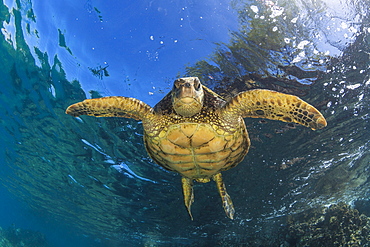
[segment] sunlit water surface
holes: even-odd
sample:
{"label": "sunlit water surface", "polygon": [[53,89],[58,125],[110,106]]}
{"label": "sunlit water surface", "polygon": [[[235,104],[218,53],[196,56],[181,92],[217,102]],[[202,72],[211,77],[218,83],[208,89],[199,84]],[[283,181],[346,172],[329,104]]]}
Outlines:
{"label": "sunlit water surface", "polygon": [[[209,0],[199,3],[191,1],[147,1],[129,4],[65,1],[7,1],[0,5],[2,26],[1,43],[0,131],[2,144],[0,177],[1,187],[0,227],[6,228],[13,225],[42,232],[53,246],[156,246],[190,245],[199,246],[248,244],[252,246],[275,246],[280,227],[285,224],[286,216],[315,207],[343,201],[352,205],[359,201],[369,204],[369,87],[370,21],[366,1],[344,1],[334,4],[330,1],[317,1],[313,4],[305,1],[222,1],[216,4]],[[162,169],[148,157],[143,144],[141,123],[130,119],[99,119],[87,117],[74,118],[63,113],[68,105],[95,96],[120,95],[138,98],[153,106],[170,90],[172,81],[179,76],[198,76],[208,86],[226,97],[250,88],[266,88],[298,95],[318,108],[327,119],[328,127],[318,131],[286,123],[245,119],[253,144],[245,160],[234,169],[224,172],[224,179],[236,210],[236,219],[230,220],[224,214],[214,183],[195,184],[195,202],[192,208],[194,221],[190,220],[183,204],[180,176]]]}

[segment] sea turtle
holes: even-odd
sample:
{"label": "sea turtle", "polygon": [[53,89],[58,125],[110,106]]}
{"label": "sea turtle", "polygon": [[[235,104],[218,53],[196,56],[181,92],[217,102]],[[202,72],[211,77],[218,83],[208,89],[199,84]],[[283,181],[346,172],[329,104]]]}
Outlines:
{"label": "sea turtle", "polygon": [[242,92],[227,101],[203,85],[197,77],[188,77],[175,80],[172,90],[158,103],[153,108],[138,99],[118,96],[89,99],[69,106],[65,113],[75,116],[86,115],[98,117],[120,117],[131,118],[142,121],[144,132],[144,142],[148,153],[155,162],[166,169],[181,174],[184,202],[190,216],[193,220],[190,208],[194,200],[193,189],[193,180],[204,183],[214,180],[222,200],[223,206],[227,216],[232,219],[235,212],[232,201],[226,190],[222,177],[221,172],[234,167],[243,160],[250,147],[250,141],[243,118],[249,117],[256,118],[264,118],[298,123],[314,130],[324,128],[328,124],[322,114],[315,108],[298,97],[269,90],[258,89]]}

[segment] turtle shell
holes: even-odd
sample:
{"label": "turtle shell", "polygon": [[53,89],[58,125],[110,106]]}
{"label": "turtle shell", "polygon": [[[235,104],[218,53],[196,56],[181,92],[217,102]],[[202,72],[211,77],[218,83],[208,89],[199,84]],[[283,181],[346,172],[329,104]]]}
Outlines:
{"label": "turtle shell", "polygon": [[193,179],[199,182],[208,182],[212,176],[222,171],[227,170],[237,165],[244,157],[248,151],[250,143],[244,121],[240,116],[240,121],[231,125],[228,124],[220,118],[218,109],[224,105],[225,101],[211,90],[203,86],[204,96],[203,107],[199,113],[191,117],[183,117],[175,113],[172,105],[170,93],[166,96],[154,107],[154,111],[162,116],[162,121],[149,128],[145,127],[144,137],[146,148],[151,158],[158,164],[168,170],[175,171],[188,178]]}

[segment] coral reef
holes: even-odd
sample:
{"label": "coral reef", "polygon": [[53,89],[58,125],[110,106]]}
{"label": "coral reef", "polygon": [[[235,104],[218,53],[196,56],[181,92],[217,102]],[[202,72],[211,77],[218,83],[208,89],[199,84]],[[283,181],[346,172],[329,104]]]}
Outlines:
{"label": "coral reef", "polygon": [[313,209],[308,212],[304,212],[298,215],[288,217],[288,223],[285,235],[285,239],[287,246],[306,246],[337,247],[341,246],[352,247],[359,247],[370,246],[370,218],[362,214],[361,215],[357,209],[351,209],[349,205],[342,203],[335,204],[326,209],[320,208]]}

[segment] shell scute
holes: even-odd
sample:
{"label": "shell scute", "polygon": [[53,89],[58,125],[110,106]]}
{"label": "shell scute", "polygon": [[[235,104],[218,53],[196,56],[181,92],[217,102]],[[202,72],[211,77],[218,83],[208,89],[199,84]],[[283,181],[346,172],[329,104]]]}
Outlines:
{"label": "shell scute", "polygon": [[235,150],[232,150],[234,151],[230,153],[230,158],[233,158],[238,156],[244,151],[244,147],[242,145],[238,146]]}
{"label": "shell scute", "polygon": [[241,135],[237,136],[236,135],[233,145],[230,146],[231,150],[234,151],[239,148],[240,148],[244,140],[243,136]]}
{"label": "shell scute", "polygon": [[222,138],[216,137],[212,139],[212,140],[205,144],[195,149],[195,152],[199,154],[204,154],[213,153],[221,151],[225,149],[226,141]]}
{"label": "shell scute", "polygon": [[186,136],[190,138],[195,132],[197,130],[198,126],[198,124],[196,123],[189,123],[185,125],[181,125],[181,130]]}
{"label": "shell scute", "polygon": [[192,156],[188,155],[180,155],[166,154],[162,152],[159,152],[158,155],[162,158],[172,167],[178,166],[178,164],[180,164],[193,163],[193,159]]}
{"label": "shell scute", "polygon": [[[168,131],[167,138],[168,140],[174,144],[175,144],[184,148],[190,148],[190,140],[181,130],[180,126],[176,125],[175,125]],[[164,140],[163,138],[162,140]]]}
{"label": "shell scute", "polygon": [[191,139],[192,143],[192,147],[198,147],[205,144],[209,142],[213,139],[215,138],[215,134],[212,128],[208,125],[203,124],[199,124],[198,128],[197,129],[193,135]]}
{"label": "shell scute", "polygon": [[208,162],[211,163],[216,163],[216,161],[222,161],[229,157],[230,155],[230,150],[222,150],[224,151],[216,152],[217,153],[200,154],[195,156],[195,160],[200,163]]}

